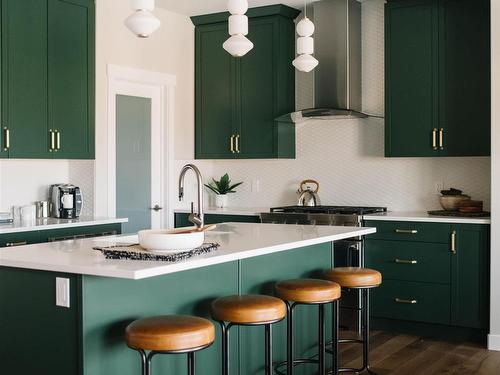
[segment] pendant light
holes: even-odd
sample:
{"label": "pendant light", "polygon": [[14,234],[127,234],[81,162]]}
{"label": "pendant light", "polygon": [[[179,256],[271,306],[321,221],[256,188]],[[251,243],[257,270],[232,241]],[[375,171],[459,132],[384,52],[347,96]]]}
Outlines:
{"label": "pendant light", "polygon": [[155,17],[152,13],[154,9],[155,5],[155,0],[132,0],[132,8],[135,12],[125,20],[125,24],[134,34],[140,38],[148,38],[153,32],[159,28],[161,23],[159,19]]}
{"label": "pendant light", "polygon": [[223,44],[223,48],[234,57],[241,57],[248,53],[253,48],[253,44],[246,36],[248,33],[248,18],[245,14],[248,9],[248,0],[229,0],[227,4],[227,8],[231,15],[228,20],[228,28],[230,36]]}
{"label": "pendant light", "polygon": [[304,17],[297,25],[296,29],[299,36],[297,39],[297,56],[292,63],[297,70],[304,72],[310,72],[319,64],[318,60],[311,55],[314,53],[314,40],[312,36],[314,34],[315,28],[313,23],[307,16],[307,6],[305,2],[304,7]]}

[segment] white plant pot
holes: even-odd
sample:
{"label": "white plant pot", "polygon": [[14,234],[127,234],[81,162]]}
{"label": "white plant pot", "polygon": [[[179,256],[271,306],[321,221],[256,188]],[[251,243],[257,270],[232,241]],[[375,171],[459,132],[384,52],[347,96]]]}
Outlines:
{"label": "white plant pot", "polygon": [[216,195],[215,198],[215,204],[217,208],[223,208],[227,207],[228,201],[228,195],[226,194],[222,195]]}

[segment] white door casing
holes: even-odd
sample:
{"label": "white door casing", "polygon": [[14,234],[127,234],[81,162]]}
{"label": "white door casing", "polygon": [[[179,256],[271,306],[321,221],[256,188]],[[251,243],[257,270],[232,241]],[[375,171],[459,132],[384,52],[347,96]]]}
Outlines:
{"label": "white door casing", "polygon": [[151,222],[153,228],[173,227],[173,217],[171,197],[174,188],[173,163],[174,115],[176,77],[172,75],[113,65],[108,65],[108,83],[107,150],[106,154],[107,164],[107,171],[106,176],[96,175],[95,181],[96,189],[96,194],[104,193],[100,187],[107,186],[107,216],[116,218],[116,95],[124,95],[151,98],[152,109],[151,118],[152,125],[151,132],[151,208],[157,204],[164,209],[160,211],[152,211]]}

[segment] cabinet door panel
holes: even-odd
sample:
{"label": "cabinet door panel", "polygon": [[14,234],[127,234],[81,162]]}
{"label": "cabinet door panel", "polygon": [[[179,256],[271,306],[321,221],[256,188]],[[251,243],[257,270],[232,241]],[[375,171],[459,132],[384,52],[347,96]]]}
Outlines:
{"label": "cabinet door panel", "polygon": [[94,100],[93,91],[94,79],[93,68],[94,64],[93,41],[94,10],[92,1],[72,0],[74,1],[49,0],[48,11],[48,25],[49,119],[49,128],[59,131],[60,137],[60,148],[54,155],[58,158],[93,158],[94,150]]}
{"label": "cabinet door panel", "polygon": [[9,156],[15,158],[46,158],[50,156],[48,148],[47,113],[47,17],[47,1],[33,0],[2,0],[2,7],[2,90],[2,112],[3,126],[10,128],[10,145]]}
{"label": "cabinet door panel", "polygon": [[422,0],[418,1],[404,1],[386,4],[386,152],[386,156],[436,156],[437,152],[432,147],[432,129],[436,126],[437,118],[437,29],[437,7],[435,2],[431,0]]}
{"label": "cabinet door panel", "polygon": [[275,135],[274,122],[276,115],[276,89],[276,73],[274,61],[278,61],[276,55],[280,51],[275,47],[279,45],[278,36],[278,28],[277,19],[258,19],[250,21],[250,29],[248,37],[254,44],[254,48],[240,61],[241,71],[241,102],[240,157],[247,158],[264,158],[273,156]]}
{"label": "cabinet door panel", "polygon": [[236,155],[230,151],[230,145],[231,136],[236,133],[237,123],[235,108],[235,81],[234,77],[235,61],[221,46],[228,37],[226,22],[212,25],[206,25],[196,28],[196,115],[196,159],[221,158],[232,158]]}
{"label": "cabinet door panel", "polygon": [[490,44],[489,15],[488,11],[489,1],[483,0],[472,1],[468,0],[445,0],[440,3],[440,68],[439,72],[440,82],[440,116],[439,127],[444,129],[444,154],[450,156],[475,156],[490,155]]}

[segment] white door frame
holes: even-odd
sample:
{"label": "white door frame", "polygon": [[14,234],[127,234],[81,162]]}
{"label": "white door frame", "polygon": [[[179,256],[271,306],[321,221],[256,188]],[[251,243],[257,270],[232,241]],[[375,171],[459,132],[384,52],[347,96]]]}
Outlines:
{"label": "white door frame", "polygon": [[[159,197],[158,204],[163,207],[162,214],[152,225],[161,228],[173,226],[173,219],[171,197],[173,190],[173,156],[175,88],[177,78],[173,75],[108,64],[107,69],[108,80],[107,153],[107,211],[109,217],[116,217],[116,95],[126,95],[142,97],[150,97],[152,101],[152,122],[159,121],[159,127],[152,126],[151,142],[156,142],[161,155],[151,155],[152,168],[160,169],[160,184],[152,184],[151,198]],[[96,186],[101,186],[96,179]]]}

